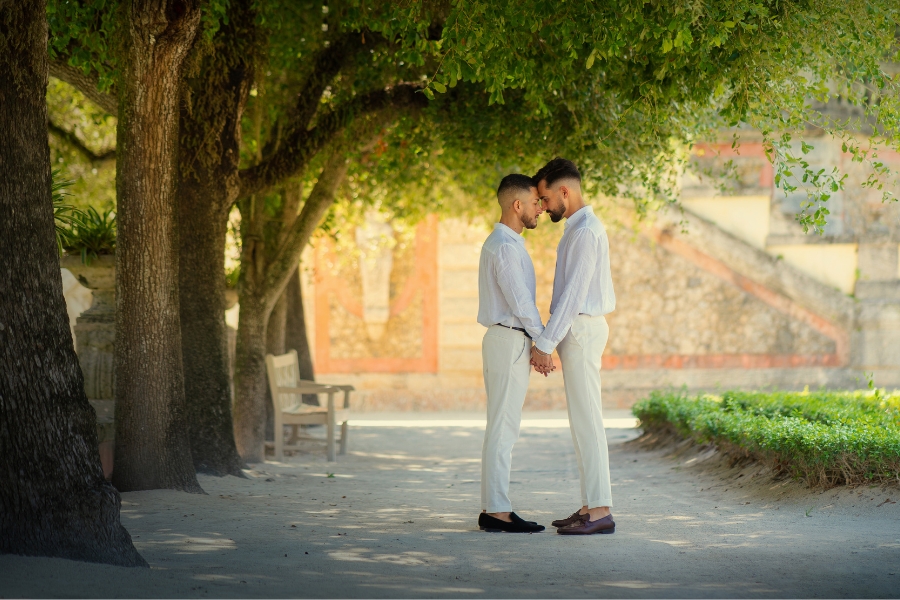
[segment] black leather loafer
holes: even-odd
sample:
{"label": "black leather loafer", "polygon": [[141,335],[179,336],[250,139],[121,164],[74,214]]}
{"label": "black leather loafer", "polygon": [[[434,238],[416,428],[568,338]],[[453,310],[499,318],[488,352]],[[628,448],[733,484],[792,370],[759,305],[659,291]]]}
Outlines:
{"label": "black leather loafer", "polygon": [[525,521],[513,512],[510,516],[512,522],[507,522],[493,517],[484,512],[479,514],[478,522],[480,529],[490,532],[534,533],[543,531],[545,527],[536,523]]}

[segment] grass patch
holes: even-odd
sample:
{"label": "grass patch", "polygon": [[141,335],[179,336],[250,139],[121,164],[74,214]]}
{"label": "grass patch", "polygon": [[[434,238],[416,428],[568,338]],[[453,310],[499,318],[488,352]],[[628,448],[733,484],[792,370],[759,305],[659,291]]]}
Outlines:
{"label": "grass patch", "polygon": [[868,392],[727,392],[720,395],[689,396],[684,392],[655,392],[632,408],[646,433],[673,433],[701,444],[711,443],[725,451],[769,464],[776,471],[804,480],[808,485],[830,487],[834,485],[900,481],[900,393],[888,395],[879,390]]}

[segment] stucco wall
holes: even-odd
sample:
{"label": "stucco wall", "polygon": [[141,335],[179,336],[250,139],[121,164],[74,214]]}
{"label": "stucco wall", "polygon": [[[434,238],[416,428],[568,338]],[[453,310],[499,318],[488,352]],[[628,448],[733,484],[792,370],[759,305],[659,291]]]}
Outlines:
{"label": "stucco wall", "polygon": [[[880,191],[861,187],[866,169],[850,161],[835,143],[819,139],[809,158],[814,165],[837,166],[850,174],[844,188],[828,200],[831,213],[824,235],[804,234],[795,218],[806,192],[786,196],[773,187],[773,172],[759,141],[748,140],[737,153],[728,143],[697,146],[695,158],[709,173],[733,160],[735,178],[723,186],[708,177],[684,176],[681,199],[696,226],[683,234],[677,219],[655,225],[635,224],[599,199],[591,199],[608,228],[617,308],[609,317],[611,336],[604,357],[604,404],[624,407],[656,387],[685,385],[694,390],[740,387],[860,386],[859,365],[879,371],[894,369],[893,345],[900,347],[892,320],[900,294],[900,204],[881,202]],[[388,278],[381,282],[389,297],[372,300],[363,289],[360,262],[339,248],[340,261],[322,240],[304,252],[301,274],[308,330],[319,380],[356,385],[355,410],[447,410],[483,407],[480,344],[485,329],[476,323],[478,257],[492,218],[479,223],[432,218],[418,230],[414,244],[397,244],[388,261]],[[537,230],[525,234],[538,279],[537,303],[544,319],[548,318],[557,243],[564,227],[543,217]],[[546,378],[533,375],[526,406],[532,409],[564,407],[561,373]],[[66,294],[73,320],[84,298],[77,286],[69,286]],[[383,324],[370,322],[371,307],[390,314]],[[228,313],[229,324],[236,325],[237,306]],[[900,154],[881,157],[900,166]]]}

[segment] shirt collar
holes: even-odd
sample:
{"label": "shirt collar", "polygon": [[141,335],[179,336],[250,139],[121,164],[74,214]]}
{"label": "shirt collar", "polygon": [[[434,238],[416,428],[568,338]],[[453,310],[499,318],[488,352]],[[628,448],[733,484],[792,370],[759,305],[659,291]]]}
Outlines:
{"label": "shirt collar", "polygon": [[509,227],[499,222],[494,224],[494,230],[499,230],[516,241],[524,246],[525,242],[523,236],[517,233]]}
{"label": "shirt collar", "polygon": [[584,206],[569,217],[566,221],[564,226],[564,230],[568,230],[570,227],[575,225],[579,222],[585,218],[588,213],[593,214],[593,206]]}

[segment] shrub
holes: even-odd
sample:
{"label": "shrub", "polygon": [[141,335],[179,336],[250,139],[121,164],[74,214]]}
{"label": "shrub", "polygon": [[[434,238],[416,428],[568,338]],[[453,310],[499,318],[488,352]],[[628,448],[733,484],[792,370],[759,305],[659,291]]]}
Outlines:
{"label": "shrub", "polygon": [[726,392],[720,396],[704,395],[691,398],[684,393],[655,393],[634,406],[633,412],[641,421],[642,428],[648,432],[669,430],[700,443],[710,443],[770,464],[774,469],[803,479],[810,485],[831,485],[893,480],[900,481],[900,394],[886,395],[878,389],[872,392],[784,392],[770,393],[748,392]]}

